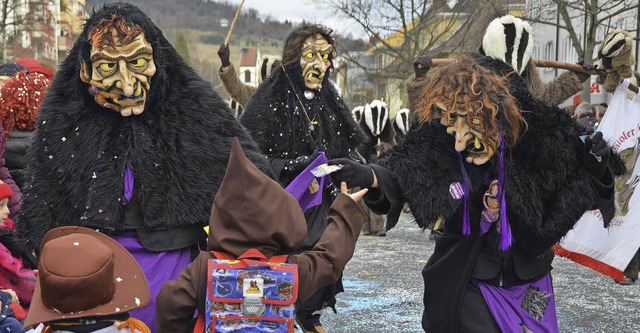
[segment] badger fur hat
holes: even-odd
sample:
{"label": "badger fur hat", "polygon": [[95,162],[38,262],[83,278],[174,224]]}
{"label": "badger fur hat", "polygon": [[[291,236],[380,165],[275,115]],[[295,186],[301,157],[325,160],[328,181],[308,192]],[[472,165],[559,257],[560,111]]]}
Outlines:
{"label": "badger fur hat", "polygon": [[360,122],[361,119],[365,109],[365,106],[360,105],[353,108],[351,112],[353,117],[356,122]]}
{"label": "badger fur hat", "polygon": [[484,35],[480,49],[480,53],[487,56],[498,59],[510,65],[518,74],[522,74],[530,59],[533,47],[532,33],[531,26],[526,22],[511,15],[507,15],[493,20],[488,26]]}
{"label": "badger fur hat", "polygon": [[401,133],[402,135],[406,135],[409,130],[410,121],[409,120],[410,114],[410,110],[407,108],[403,108],[399,110],[398,110],[396,114],[394,124],[396,131]]}
{"label": "badger fur hat", "polygon": [[615,90],[625,78],[633,77],[633,73],[632,68],[635,63],[634,56],[632,50],[632,36],[626,31],[621,29],[617,29],[606,36],[602,43],[598,44],[598,58],[600,58],[600,63],[599,68],[605,70],[607,74],[606,78],[598,76],[595,80],[604,86],[604,90],[608,92],[614,92]]}
{"label": "badger fur hat", "polygon": [[381,135],[387,124],[389,116],[387,107],[386,103],[380,100],[373,100],[372,102],[365,105],[364,111],[363,115],[364,121],[371,134],[375,137],[377,137]]}

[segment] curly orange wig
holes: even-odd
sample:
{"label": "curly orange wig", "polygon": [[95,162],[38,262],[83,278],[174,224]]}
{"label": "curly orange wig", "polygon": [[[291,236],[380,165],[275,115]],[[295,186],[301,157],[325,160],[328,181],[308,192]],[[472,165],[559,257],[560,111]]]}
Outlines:
{"label": "curly orange wig", "polygon": [[51,81],[44,75],[37,73],[32,73],[28,74],[24,71],[20,71],[10,78],[6,82],[0,91],[0,114],[5,134],[7,134],[15,129],[29,131],[31,131],[35,129],[39,108]]}
{"label": "curly orange wig", "polygon": [[510,147],[514,146],[519,136],[521,124],[526,124],[521,114],[515,98],[510,94],[505,77],[501,77],[481,66],[469,57],[462,57],[456,62],[442,67],[438,67],[436,72],[429,75],[430,80],[424,88],[423,95],[418,113],[420,123],[422,124],[447,115],[456,112],[454,105],[447,105],[450,109],[442,110],[435,104],[444,100],[455,101],[461,101],[466,109],[471,111],[467,115],[469,124],[472,117],[482,117],[485,133],[499,133],[501,125],[504,134],[505,144]]}
{"label": "curly orange wig", "polygon": [[104,45],[113,46],[120,46],[129,44],[132,41],[142,32],[142,28],[136,24],[128,23],[124,18],[114,14],[108,19],[104,19],[95,27],[91,30],[88,37],[91,41],[92,46],[97,49],[101,49]]}

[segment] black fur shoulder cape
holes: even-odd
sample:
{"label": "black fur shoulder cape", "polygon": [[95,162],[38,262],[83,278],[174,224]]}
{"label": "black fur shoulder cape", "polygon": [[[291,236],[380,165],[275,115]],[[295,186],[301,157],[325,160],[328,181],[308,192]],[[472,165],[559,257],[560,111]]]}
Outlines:
{"label": "black fur shoulder cape", "polygon": [[[579,151],[583,145],[579,138],[582,130],[567,114],[557,107],[532,97],[527,91],[520,77],[515,76],[509,81],[513,94],[523,107],[522,114],[527,124],[523,128],[517,145],[505,152],[506,190],[507,211],[515,247],[528,254],[538,255],[548,249],[569,231],[585,211],[592,209],[599,197],[590,175],[580,162]],[[453,198],[449,192],[449,185],[455,182],[462,183],[461,162],[454,148],[453,138],[437,120],[412,129],[403,142],[377,162],[393,172],[419,226],[424,228],[441,216],[445,218],[447,232],[460,233],[462,220],[463,202]],[[470,178],[472,189],[470,204],[472,229],[477,229],[482,209],[482,197],[492,179],[497,179],[497,165],[491,161],[481,166],[470,164],[465,161],[464,165]]]}
{"label": "black fur shoulder cape", "polygon": [[[36,132],[28,162],[29,185],[26,189],[19,229],[21,237],[27,241],[30,248],[37,248],[44,234],[56,226],[78,225],[102,229],[106,231],[121,229],[123,221],[123,176],[128,158],[132,161],[136,184],[134,194],[141,202],[145,230],[153,231],[189,226],[207,226],[212,202],[225,173],[232,137],[238,137],[247,156],[262,170],[271,175],[267,160],[258,150],[256,144],[233,116],[223,100],[185,62],[148,17],[133,5],[123,3],[107,4],[88,20],[82,33],[60,68],[41,107]],[[88,32],[103,19],[114,14],[123,17],[128,21],[140,25],[153,48],[157,70],[151,81],[151,87],[144,113],[139,116],[122,117],[118,112],[100,107],[88,92],[89,87],[79,79],[80,61],[89,61],[90,43],[88,39]]]}
{"label": "black fur shoulder cape", "polygon": [[[356,147],[364,141],[364,137],[346,105],[331,82],[326,77],[321,91],[315,91],[315,96],[309,101],[305,96],[304,84],[299,66],[288,68],[284,71],[282,67],[277,68],[267,80],[262,83],[247,105],[246,109],[241,117],[241,123],[247,128],[262,150],[267,156],[286,159],[294,159],[299,156],[312,154],[314,150],[324,151],[328,158],[344,157],[351,156],[356,152]],[[313,131],[309,130],[309,121],[307,117],[318,122]],[[304,104],[307,116],[301,106],[300,101]]]}

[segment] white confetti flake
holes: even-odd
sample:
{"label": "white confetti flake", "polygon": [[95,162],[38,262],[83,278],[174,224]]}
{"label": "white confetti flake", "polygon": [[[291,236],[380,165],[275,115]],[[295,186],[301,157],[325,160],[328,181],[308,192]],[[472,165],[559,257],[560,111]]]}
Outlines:
{"label": "white confetti flake", "polygon": [[78,246],[81,244],[78,242],[74,242],[73,244],[74,246]]}
{"label": "white confetti flake", "polygon": [[138,307],[141,303],[141,302],[139,298],[137,297],[135,297],[135,303]]}
{"label": "white confetti flake", "polygon": [[64,142],[67,140],[66,137],[63,137],[60,139]]}
{"label": "white confetti flake", "polygon": [[124,280],[120,277],[117,277],[116,280],[117,282],[121,282]]}

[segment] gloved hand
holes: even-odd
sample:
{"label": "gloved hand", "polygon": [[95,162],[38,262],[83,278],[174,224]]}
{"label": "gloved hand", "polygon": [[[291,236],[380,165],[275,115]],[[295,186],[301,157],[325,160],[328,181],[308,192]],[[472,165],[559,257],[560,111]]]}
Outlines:
{"label": "gloved hand", "polygon": [[585,169],[597,179],[601,179],[604,175],[607,169],[610,150],[606,142],[602,137],[602,132],[597,132],[591,137],[587,136],[585,139],[583,148],[581,152],[581,159]]}
{"label": "gloved hand", "polygon": [[432,57],[431,57],[427,55],[424,55],[417,58],[413,61],[413,65],[416,78],[424,77],[430,69],[432,65]]}
{"label": "gloved hand", "polygon": [[372,186],[374,180],[373,175],[373,171],[371,167],[354,161],[347,158],[339,158],[328,161],[327,165],[342,165],[343,167],[339,170],[332,173],[330,175],[334,184],[340,184],[345,181],[350,189],[354,187],[368,188]]}
{"label": "gloved hand", "polygon": [[[586,70],[591,71],[597,69],[598,65],[596,64],[585,64],[584,60],[580,60],[577,64],[581,66]],[[585,81],[591,77],[591,74],[575,72],[581,82]]]}
{"label": "gloved hand", "polygon": [[229,45],[221,44],[217,53],[222,63],[222,67],[228,67],[230,64],[230,50],[228,46]]}

